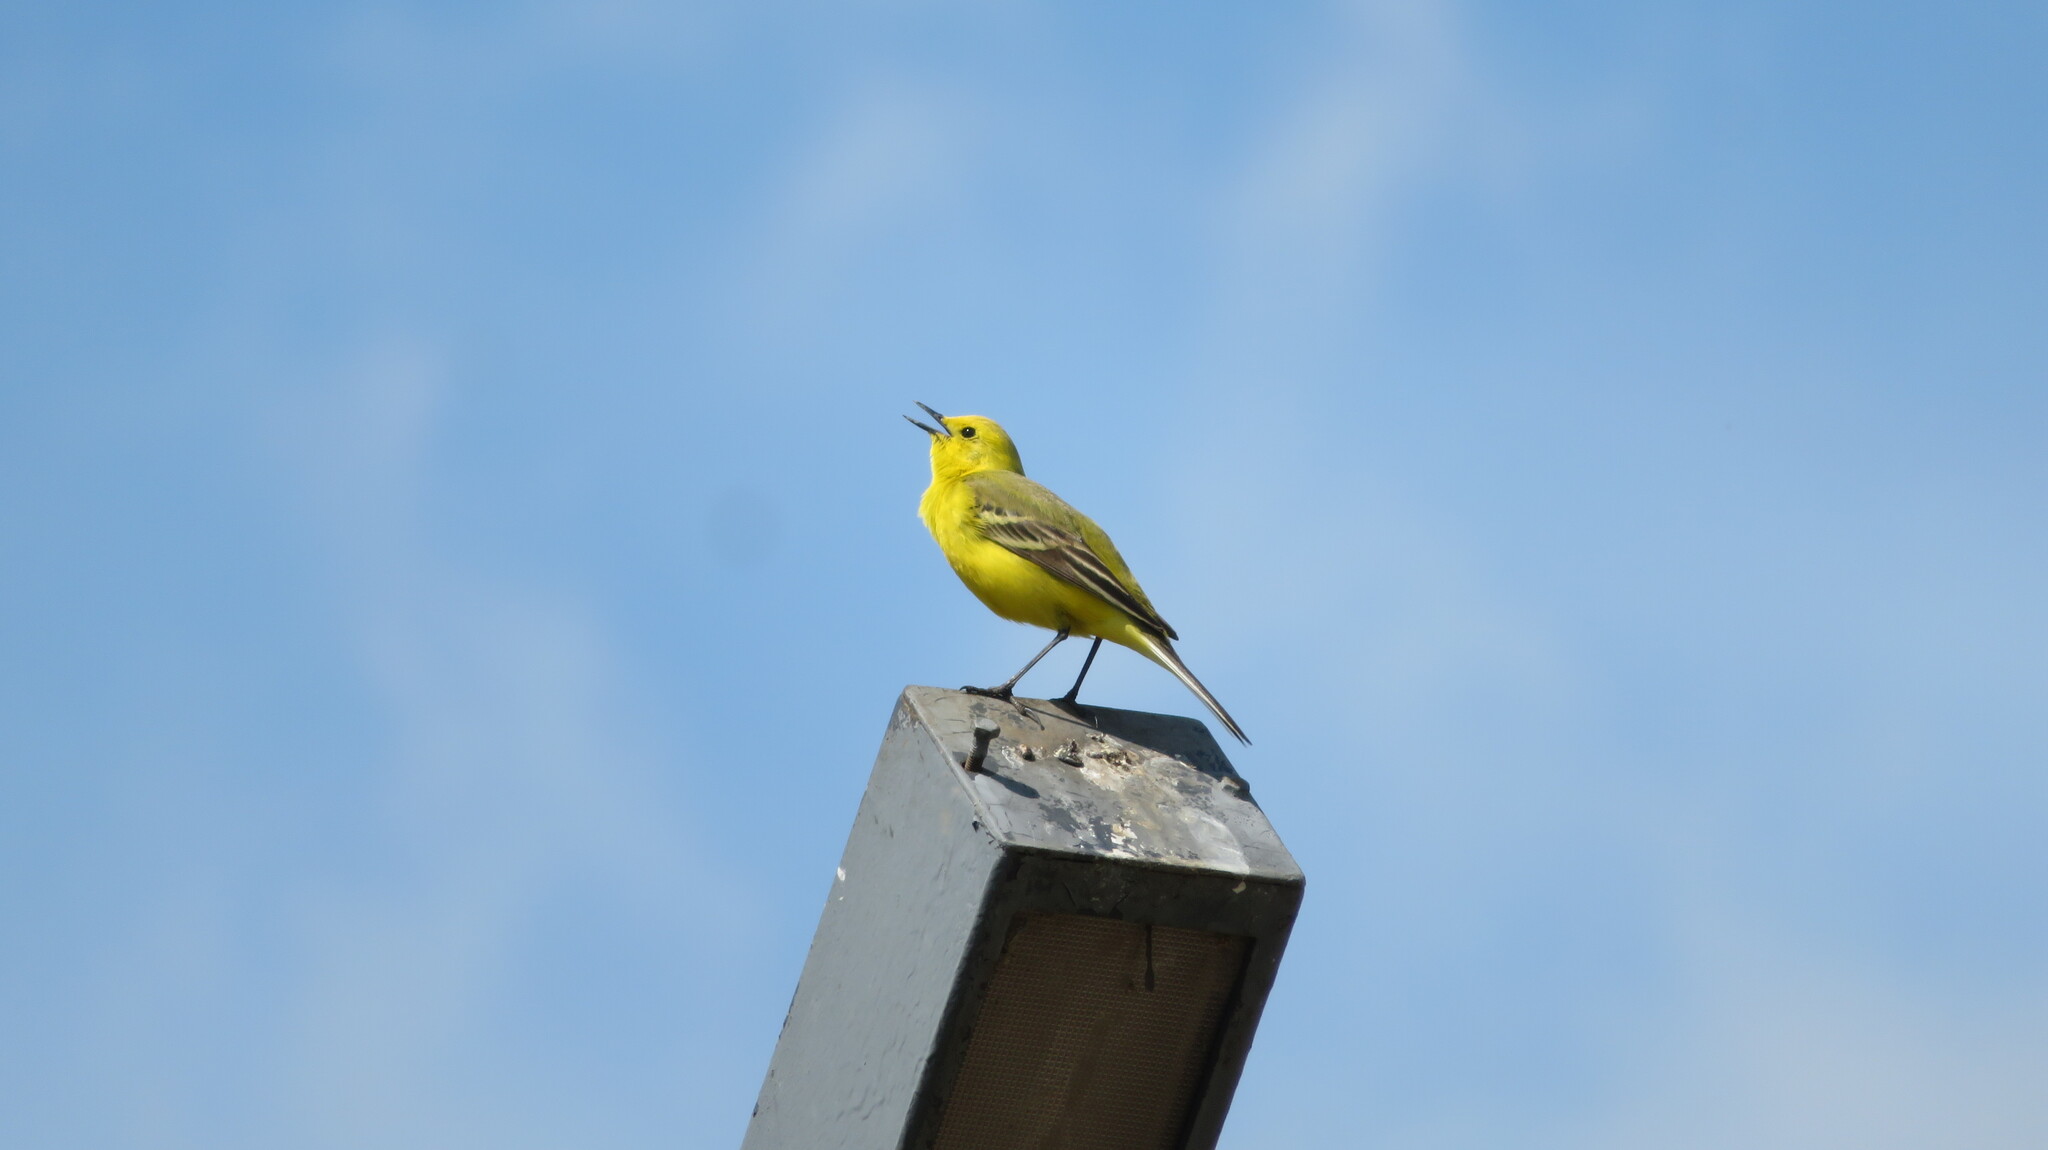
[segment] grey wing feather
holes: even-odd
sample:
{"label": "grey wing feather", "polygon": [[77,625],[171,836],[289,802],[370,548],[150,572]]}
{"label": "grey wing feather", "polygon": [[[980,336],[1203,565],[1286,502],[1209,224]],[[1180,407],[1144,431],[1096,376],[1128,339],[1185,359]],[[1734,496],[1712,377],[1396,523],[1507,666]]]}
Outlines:
{"label": "grey wing feather", "polygon": [[[974,485],[979,522],[988,538],[1036,564],[1063,581],[1101,597],[1168,639],[1178,636],[1150,606],[1128,588],[1079,532],[1016,506],[1010,506],[988,485]],[[1085,520],[1051,492],[1034,483],[1036,501],[1045,501],[1069,513],[1076,520],[1075,527]],[[1032,483],[1017,475],[1017,482]]]}

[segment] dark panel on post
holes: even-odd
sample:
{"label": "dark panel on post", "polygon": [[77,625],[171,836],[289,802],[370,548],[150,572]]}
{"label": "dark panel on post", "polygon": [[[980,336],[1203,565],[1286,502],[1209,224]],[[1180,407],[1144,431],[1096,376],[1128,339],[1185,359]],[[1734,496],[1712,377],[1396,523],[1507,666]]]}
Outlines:
{"label": "dark panel on post", "polygon": [[986,992],[951,1090],[943,1106],[934,1150],[1036,1150],[1049,1145],[1078,1150],[1171,1150],[1179,1145],[1213,1054],[1223,1013],[1237,992],[1244,965],[1246,937],[1079,915],[1022,915]]}
{"label": "dark panel on post", "polygon": [[1190,718],[1091,708],[1092,725],[1037,699],[1012,705],[958,692],[909,687],[894,713],[746,1136],[744,1150],[998,1150],[1055,1146],[1078,1150],[1207,1150],[1215,1144],[1303,891],[1302,875],[1205,727]]}

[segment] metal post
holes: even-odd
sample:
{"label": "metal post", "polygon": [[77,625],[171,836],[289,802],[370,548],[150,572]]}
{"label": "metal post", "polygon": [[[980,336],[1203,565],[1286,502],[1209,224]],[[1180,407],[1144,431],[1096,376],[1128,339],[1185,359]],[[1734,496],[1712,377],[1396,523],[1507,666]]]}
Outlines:
{"label": "metal post", "polygon": [[1211,1150],[1217,1139],[1304,889],[1302,874],[1205,727],[1180,717],[1090,707],[1091,724],[1045,700],[1004,702],[937,688],[908,687],[894,712],[743,1143],[744,1150]]}

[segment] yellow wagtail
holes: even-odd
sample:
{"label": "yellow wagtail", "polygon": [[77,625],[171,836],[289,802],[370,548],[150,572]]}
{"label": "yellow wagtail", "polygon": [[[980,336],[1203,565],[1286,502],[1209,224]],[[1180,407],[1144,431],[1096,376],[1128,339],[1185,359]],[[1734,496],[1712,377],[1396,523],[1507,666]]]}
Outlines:
{"label": "yellow wagtail", "polygon": [[920,515],[958,577],[997,616],[1055,631],[1052,641],[998,688],[963,688],[1007,701],[1020,678],[1062,641],[1076,634],[1095,639],[1075,684],[1060,700],[1071,705],[1103,639],[1128,647],[1164,667],[1196,694],[1240,741],[1249,743],[1241,728],[1184,664],[1169,642],[1179,636],[1158,614],[1103,529],[1048,489],[1025,476],[1014,442],[998,424],[982,416],[946,417],[920,402],[937,427],[904,417],[931,437],[932,481],[920,500]]}

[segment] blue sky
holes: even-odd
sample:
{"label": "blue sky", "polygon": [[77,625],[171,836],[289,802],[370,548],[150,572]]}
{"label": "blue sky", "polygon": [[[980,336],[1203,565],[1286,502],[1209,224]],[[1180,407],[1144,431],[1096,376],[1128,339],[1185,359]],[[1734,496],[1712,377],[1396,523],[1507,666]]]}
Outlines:
{"label": "blue sky", "polygon": [[[1230,1147],[2039,1147],[2048,1133],[2048,260],[2048,16],[2038,4],[1575,4],[674,6],[616,0],[519,5],[8,5],[0,23],[0,1139],[35,1147],[643,1147],[737,1143],[895,692],[1005,676],[1041,639],[986,615],[953,580],[914,518],[924,446],[899,417],[916,400],[1004,421],[1033,472],[1111,529],[1203,676],[1258,741],[1236,757],[1312,884],[1224,1141]],[[1137,657],[1111,652],[1089,680],[1094,701],[1193,714],[1195,700]],[[1056,694],[1082,653],[1065,649],[1030,686]]]}

